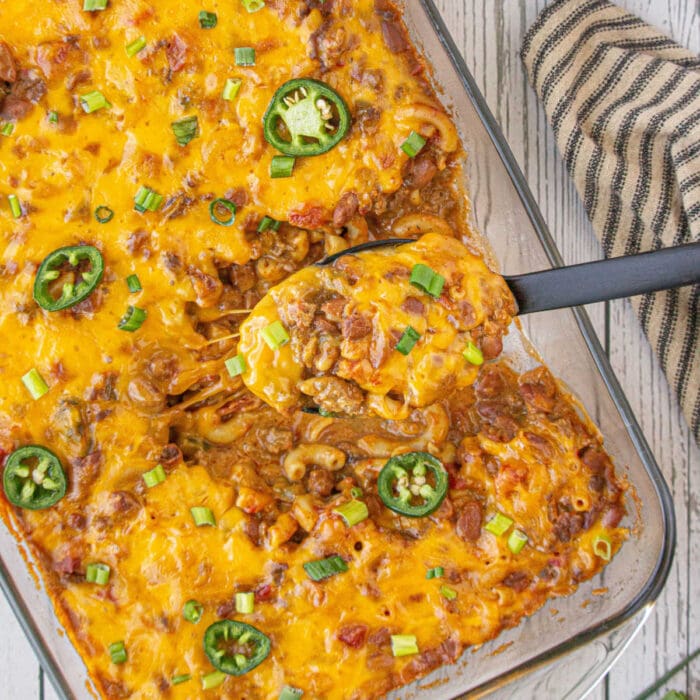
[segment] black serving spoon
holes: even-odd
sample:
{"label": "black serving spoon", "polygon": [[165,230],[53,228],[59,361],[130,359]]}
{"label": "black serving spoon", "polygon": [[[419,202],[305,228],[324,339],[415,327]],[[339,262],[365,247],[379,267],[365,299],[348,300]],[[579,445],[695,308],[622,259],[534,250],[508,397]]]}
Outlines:
{"label": "black serving spoon", "polygon": [[[518,275],[504,277],[517,303],[519,315],[536,312],[580,305],[680,287],[700,282],[700,241],[654,251]],[[316,263],[320,266],[327,266],[342,256],[380,247],[401,245],[415,240],[402,238],[371,241],[343,250]]]}

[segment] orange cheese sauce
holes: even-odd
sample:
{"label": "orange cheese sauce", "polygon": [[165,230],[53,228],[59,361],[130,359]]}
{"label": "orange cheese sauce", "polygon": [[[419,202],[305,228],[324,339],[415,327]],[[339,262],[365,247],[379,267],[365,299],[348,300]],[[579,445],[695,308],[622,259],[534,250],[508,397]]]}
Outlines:
{"label": "orange cheese sauce", "polygon": [[[608,537],[613,555],[625,540],[623,490],[596,431],[543,366],[518,375],[483,336],[474,336],[487,361],[478,369],[461,366],[453,395],[435,395],[430,373],[419,373],[415,385],[420,400],[392,421],[367,415],[351,420],[272,410],[225,368],[225,361],[238,354],[242,320],[273,286],[324,256],[364,240],[436,231],[478,248],[466,225],[457,133],[425,79],[425,66],[409,44],[392,3],[369,0],[269,0],[261,11],[249,14],[238,0],[213,0],[205,9],[171,1],[112,0],[104,11],[86,12],[78,0],[51,0],[45,4],[0,1],[0,128],[11,122],[12,133],[0,136],[0,463],[23,444],[45,445],[59,456],[69,484],[65,497],[47,510],[22,510],[0,495],[0,515],[20,532],[37,556],[56,612],[104,698],[276,698],[286,684],[303,690],[306,698],[376,698],[458,658],[465,646],[482,643],[600,571],[606,561],[594,552],[596,537]],[[276,88],[296,76],[323,80],[342,96],[351,111],[352,128],[328,154],[297,159],[291,178],[269,178],[273,149],[263,138],[262,116]],[[419,450],[438,456],[450,474],[449,493],[440,508],[428,518],[406,519],[385,508],[377,494],[377,473],[391,455]],[[31,295],[38,266],[52,250],[81,243],[97,246],[105,260],[105,276],[89,298],[70,309],[47,313]],[[271,639],[271,653],[255,670],[205,691],[201,680],[214,670],[201,644],[207,625],[228,617],[252,624]],[[485,526],[500,511],[529,541],[517,555]],[[349,570],[319,583],[311,580],[302,565],[332,555],[342,556]],[[350,528],[333,510],[352,499],[352,489],[361,489],[370,517]],[[209,204],[221,196],[237,203],[236,221],[226,228],[209,219]],[[196,114],[200,132],[187,146],[177,146],[170,122]],[[134,195],[144,185],[165,197],[156,212],[135,212]],[[20,379],[33,367],[45,378],[49,393],[33,401]],[[116,328],[130,304],[146,310],[148,318],[134,334]],[[415,635],[418,654],[394,658],[391,635]],[[375,271],[362,282],[364,298],[401,293],[378,280]],[[80,96],[98,89],[110,105],[88,115],[80,106]],[[96,561],[111,567],[106,586],[86,582],[87,567]],[[196,625],[182,618],[183,605],[192,598],[202,603],[204,616]],[[412,130],[427,143],[414,159],[400,148]],[[255,592],[253,613],[236,613],[236,592]],[[211,508],[216,525],[196,527],[190,508]],[[234,48],[255,48],[255,66],[235,66]],[[454,333],[444,313],[429,319],[450,345]],[[167,479],[148,489],[142,474],[161,464]],[[114,665],[107,648],[123,640],[128,660]],[[243,81],[235,100],[221,99],[227,78]],[[198,10],[217,12],[217,27],[200,29]],[[115,212],[110,222],[99,224],[93,211],[104,204]],[[131,58],[124,46],[142,35],[148,44]],[[279,230],[257,231],[264,215],[281,222]],[[138,274],[143,291],[130,294],[125,279]],[[425,579],[428,568],[444,567],[443,578]],[[485,275],[481,261],[459,262]],[[428,245],[420,259],[438,264]],[[19,217],[12,212],[9,195],[18,197]],[[290,387],[298,376],[287,357]],[[174,686],[171,679],[184,673],[192,679]]]}

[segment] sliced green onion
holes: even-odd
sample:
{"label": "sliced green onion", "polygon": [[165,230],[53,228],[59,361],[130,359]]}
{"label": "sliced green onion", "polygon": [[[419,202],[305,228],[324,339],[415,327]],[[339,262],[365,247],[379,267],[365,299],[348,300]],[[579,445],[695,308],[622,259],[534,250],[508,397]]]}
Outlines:
{"label": "sliced green onion", "polygon": [[122,318],[117,326],[118,329],[129,332],[134,332],[142,326],[147,317],[147,311],[138,307],[129,305],[125,314]]}
{"label": "sliced green onion", "polygon": [[134,209],[140,213],[142,213],[148,210],[154,212],[159,209],[163,201],[164,197],[154,191],[150,188],[145,186],[141,186],[134,197],[135,204]]}
{"label": "sliced green onion", "polygon": [[363,501],[356,500],[352,500],[334,509],[333,512],[342,517],[348,527],[351,527],[361,522],[369,517],[369,512],[367,506]]}
{"label": "sliced green onion", "polygon": [[126,54],[130,57],[134,56],[144,49],[147,43],[144,36],[141,36],[133,41],[125,45]]}
{"label": "sliced green onion", "polygon": [[610,538],[605,535],[599,535],[594,539],[593,546],[593,550],[596,555],[605,561],[610,561],[612,554],[612,544]]}
{"label": "sliced green onion", "polygon": [[11,136],[14,130],[14,125],[12,122],[8,122],[4,124],[0,130],[0,134],[6,136]]}
{"label": "sliced green onion", "polygon": [[114,215],[114,211],[110,208],[105,205],[100,205],[95,209],[94,214],[97,221],[102,224],[108,223],[112,219]]}
{"label": "sliced green onion", "polygon": [[449,600],[453,600],[457,598],[457,592],[452,588],[443,584],[439,589],[442,596]]}
{"label": "sliced green onion", "polygon": [[210,29],[216,27],[218,20],[216,13],[205,11],[199,11],[199,23],[201,28],[206,29]]}
{"label": "sliced green onion", "polygon": [[201,506],[190,507],[191,514],[196,526],[200,527],[203,526],[216,526],[216,521],[213,513],[210,508]]}
{"label": "sliced green onion", "polygon": [[81,106],[86,113],[92,113],[106,107],[111,107],[111,105],[100,91],[95,90],[80,96],[79,100]]}
{"label": "sliced green onion", "polygon": [[247,369],[245,359],[242,354],[239,354],[226,360],[224,364],[231,378],[242,375]]}
{"label": "sliced green onion", "polygon": [[151,470],[144,472],[142,476],[145,483],[148,488],[153,488],[166,480],[167,476],[162,465],[159,464]]}
{"label": "sliced green onion", "polygon": [[248,12],[252,13],[256,12],[265,7],[265,3],[264,0],[241,0],[243,5]]}
{"label": "sliced green onion", "polygon": [[106,9],[107,5],[107,0],[84,0],[83,11],[101,11]]}
{"label": "sliced green onion", "polygon": [[224,88],[222,93],[222,97],[224,100],[231,101],[235,99],[239,92],[242,84],[242,80],[237,78],[228,78],[225,83]]}
{"label": "sliced green onion", "polygon": [[201,677],[202,687],[205,690],[212,689],[219,686],[226,680],[227,674],[223,672],[219,671],[215,671]]}
{"label": "sliced green onion", "polygon": [[[236,209],[236,205],[230,200],[222,198],[217,198],[209,205],[210,219],[218,225],[225,226],[230,226],[235,222]],[[225,212],[222,217],[218,214],[223,211]]]}
{"label": "sliced green onion", "polygon": [[514,524],[512,519],[499,512],[497,512],[495,516],[485,525],[485,529],[497,536],[501,536]]}
{"label": "sliced green onion", "polygon": [[350,491],[351,496],[355,499],[360,498],[363,496],[363,491],[361,488],[357,487],[353,487]]}
{"label": "sliced green onion", "polygon": [[234,50],[235,64],[239,66],[251,66],[255,65],[255,49],[251,47],[236,47]]}
{"label": "sliced green onion", "polygon": [[188,681],[192,678],[191,674],[182,674],[174,676],[171,680],[171,685],[177,685]]}
{"label": "sliced green onion", "polygon": [[304,563],[303,567],[310,578],[315,581],[320,581],[340,573],[348,571],[347,565],[341,557],[336,555],[327,558]]}
{"label": "sliced green onion", "polygon": [[139,277],[135,274],[127,276],[126,280],[127,286],[130,293],[136,293],[142,291],[142,286],[140,282]]}
{"label": "sliced green onion", "polygon": [[421,135],[414,131],[411,131],[408,137],[401,145],[401,149],[411,158],[413,158],[422,150],[426,143],[426,140]]}
{"label": "sliced green onion", "polygon": [[99,585],[106,585],[109,581],[111,570],[109,566],[103,563],[97,562],[88,564],[86,568],[86,582],[91,583],[95,583]]}
{"label": "sliced green onion", "polygon": [[270,324],[261,331],[263,339],[271,350],[277,350],[288,342],[289,342],[290,338],[286,330],[279,320]]}
{"label": "sliced green onion", "polygon": [[243,614],[251,614],[254,610],[254,599],[255,595],[254,592],[239,592],[235,594],[235,607],[237,612]]}
{"label": "sliced green onion", "polygon": [[528,542],[528,538],[526,534],[520,530],[514,529],[509,536],[507,543],[508,547],[513,554],[518,554]]}
{"label": "sliced green onion", "polygon": [[10,194],[12,195],[8,195],[8,200],[10,208],[12,214],[15,219],[22,217],[22,211],[20,203],[18,197],[14,194]]}
{"label": "sliced green onion", "polygon": [[199,601],[192,599],[186,602],[183,608],[183,618],[187,621],[194,624],[198,623],[200,621],[203,614],[203,606]]}
{"label": "sliced green onion", "polygon": [[30,371],[23,375],[21,379],[24,385],[34,400],[37,400],[46,394],[50,390],[47,384],[36,368],[32,368]]}
{"label": "sliced green onion", "polygon": [[394,657],[398,657],[415,654],[419,653],[416,636],[414,635],[391,635],[391,646]]}
{"label": "sliced green onion", "polygon": [[112,663],[117,664],[121,664],[127,661],[127,654],[123,640],[113,643],[109,645],[108,649],[111,659]]}
{"label": "sliced green onion", "polygon": [[434,297],[438,298],[442,292],[445,282],[445,278],[426,265],[419,263],[412,268],[410,279],[410,283]]}
{"label": "sliced green onion", "polygon": [[463,357],[471,364],[478,366],[483,364],[484,360],[483,354],[479,347],[475,345],[472,341],[469,341],[463,353]]}
{"label": "sliced green onion", "polygon": [[199,130],[198,118],[197,115],[192,115],[175,121],[171,123],[171,127],[179,146],[185,146],[193,139],[198,136]]}
{"label": "sliced green onion", "polygon": [[405,330],[395,347],[397,351],[404,355],[408,355],[416,344],[420,338],[420,333],[410,326],[408,326]]}
{"label": "sliced green onion", "polygon": [[278,700],[297,700],[303,696],[304,691],[300,689],[293,687],[289,686],[285,686],[280,693]]}
{"label": "sliced green onion", "polygon": [[295,158],[290,156],[273,156],[270,167],[270,178],[282,178],[291,177],[295,163]]}
{"label": "sliced green onion", "polygon": [[426,579],[441,578],[444,574],[444,568],[440,566],[439,567],[435,567],[428,570],[426,574]]}
{"label": "sliced green onion", "polygon": [[55,110],[50,110],[48,113],[48,121],[53,124],[59,123],[58,122],[58,118],[59,116],[57,111]]}
{"label": "sliced green onion", "polygon": [[268,216],[264,216],[258,225],[257,232],[261,233],[268,230],[278,231],[280,226],[281,222],[274,219]]}

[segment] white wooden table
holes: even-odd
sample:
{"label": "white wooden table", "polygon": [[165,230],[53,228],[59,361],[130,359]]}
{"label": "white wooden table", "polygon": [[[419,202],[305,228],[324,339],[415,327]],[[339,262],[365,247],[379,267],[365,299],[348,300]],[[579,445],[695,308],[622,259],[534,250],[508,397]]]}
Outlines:
{"label": "white wooden table", "polygon": [[[595,700],[630,700],[700,645],[700,454],[628,301],[593,305],[588,310],[602,342],[653,451],[673,491],[678,525],[678,547],[670,577],[652,616],[615,668],[591,696]],[[576,192],[568,176],[543,113],[527,83],[518,54],[523,35],[548,0],[436,0],[450,28],[524,172],[566,262],[571,264],[601,257],[601,251]],[[3,677],[0,687],[0,697],[21,700],[55,700],[56,696],[4,600],[0,595],[0,665]],[[700,5],[697,0],[618,0],[618,4],[638,14],[693,51],[700,52]],[[685,691],[692,700],[700,700],[700,657],[674,677],[654,698],[671,688]]]}

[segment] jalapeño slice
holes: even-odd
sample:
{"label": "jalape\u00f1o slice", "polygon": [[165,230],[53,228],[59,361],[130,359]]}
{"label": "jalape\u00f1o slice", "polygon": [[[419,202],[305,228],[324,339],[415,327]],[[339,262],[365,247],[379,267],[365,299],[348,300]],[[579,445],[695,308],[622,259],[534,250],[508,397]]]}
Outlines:
{"label": "jalape\u00f1o slice", "polygon": [[41,264],[36,274],[33,293],[35,301],[46,311],[56,311],[70,307],[80,302],[92,293],[101,279],[104,271],[104,262],[100,251],[93,246],[87,245],[62,247],[49,254]]}
{"label": "jalape\u00f1o slice", "polygon": [[217,670],[230,675],[240,676],[257,667],[269,655],[271,643],[269,637],[256,628],[248,624],[234,620],[225,619],[215,622],[206,629],[204,636],[204,651],[211,662]]}
{"label": "jalape\u00f1o slice", "polygon": [[431,455],[423,452],[412,452],[392,457],[383,467],[378,478],[378,492],[381,499],[386,506],[399,514],[411,517],[424,517],[435,511],[445,498],[448,488],[448,475],[441,462]]}
{"label": "jalape\u00f1o slice", "polygon": [[302,78],[289,81],[280,87],[275,94],[263,117],[263,123],[265,139],[273,146],[286,155],[291,156],[315,156],[326,152],[338,144],[349,130],[351,119],[349,110],[342,97],[326,84],[316,80]]}
{"label": "jalape\u00f1o slice", "polygon": [[8,500],[14,505],[25,509],[34,510],[49,508],[58,502],[66,494],[66,477],[59,458],[51,451],[41,446],[27,445],[16,450],[8,457],[3,474],[3,487]]}

